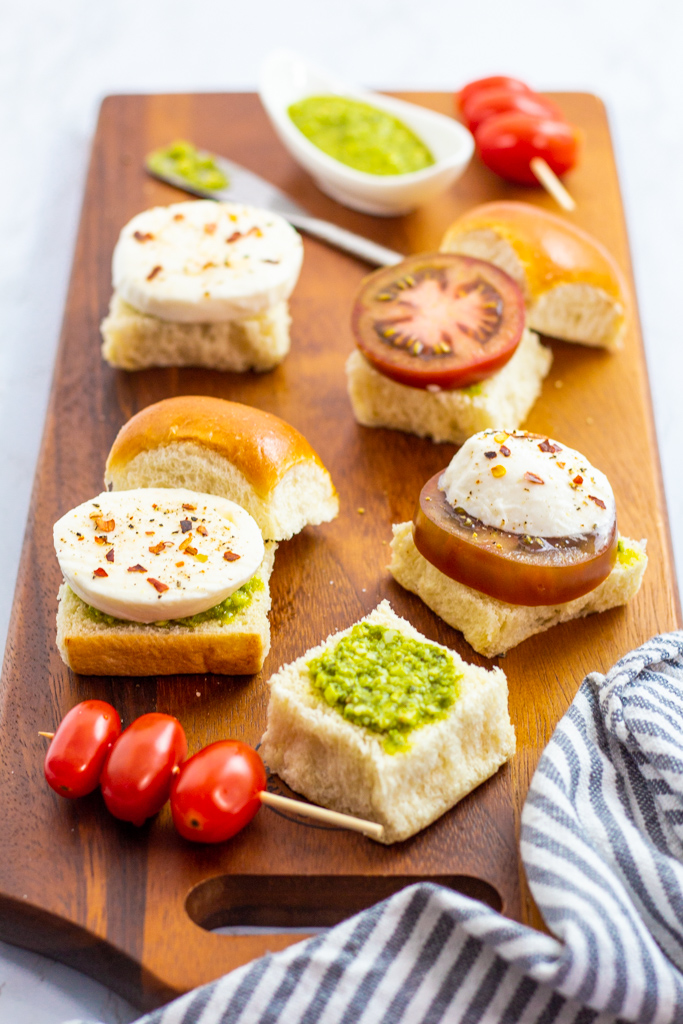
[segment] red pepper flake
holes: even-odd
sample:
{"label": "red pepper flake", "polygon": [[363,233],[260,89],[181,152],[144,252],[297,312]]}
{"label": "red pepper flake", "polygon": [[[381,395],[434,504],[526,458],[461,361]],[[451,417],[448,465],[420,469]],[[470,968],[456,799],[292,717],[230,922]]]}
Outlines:
{"label": "red pepper flake", "polygon": [[133,235],[134,239],[140,243],[144,243],[154,239],[154,235],[148,232],[144,233],[136,230]]}
{"label": "red pepper flake", "polygon": [[576,486],[580,486],[583,482],[583,477],[579,475],[577,475],[574,479],[573,477],[572,483]]}
{"label": "red pepper flake", "polygon": [[547,438],[539,444],[538,447],[541,451],[553,453],[561,451],[562,449],[560,446],[553,443]]}
{"label": "red pepper flake", "polygon": [[93,575],[95,577],[108,577],[108,574],[104,568],[99,568],[94,570]]}
{"label": "red pepper flake", "polygon": [[226,240],[226,244],[231,244],[237,241],[244,236],[241,231],[235,231]]}
{"label": "red pepper flake", "polygon": [[226,561],[231,562],[239,559],[241,556],[227,549],[224,553],[223,557]]}
{"label": "red pepper flake", "polygon": [[153,578],[149,577],[148,576],[147,580],[159,593],[163,593],[169,589],[169,586]]}
{"label": "red pepper flake", "polygon": [[149,549],[150,552],[156,555],[162,553],[165,549],[166,544],[161,540],[157,545],[151,546]]}
{"label": "red pepper flake", "polygon": [[174,215],[173,220],[176,221],[180,221],[184,220],[184,215],[180,213],[178,213]]}
{"label": "red pepper flake", "polygon": [[497,452],[493,451],[488,451],[484,453],[486,458],[488,459],[492,459],[497,457]]}
{"label": "red pepper flake", "polygon": [[204,225],[204,232],[209,235],[213,235],[216,231],[217,225],[216,223],[208,223]]}
{"label": "red pepper flake", "polygon": [[138,572],[143,573],[149,571],[139,563],[134,566],[128,568],[127,571],[130,572]]}
{"label": "red pepper flake", "polygon": [[161,265],[157,265],[153,267],[153,268],[147,276],[146,280],[149,281],[153,280],[163,269]]}
{"label": "red pepper flake", "polygon": [[175,566],[179,568],[184,566],[184,561],[179,561],[175,563]]}
{"label": "red pepper flake", "polygon": [[564,469],[566,465],[566,463],[564,462],[559,462],[559,460],[556,464],[560,469]]}
{"label": "red pepper flake", "polygon": [[188,519],[180,521],[180,526],[182,533],[186,533],[192,529],[192,522]]}
{"label": "red pepper flake", "polygon": [[511,452],[509,448],[508,449],[505,445],[501,445],[500,452],[503,456],[508,457],[511,455]]}
{"label": "red pepper flake", "polygon": [[203,536],[208,536],[208,531],[204,525],[200,523],[196,528],[197,533],[198,533]]}
{"label": "red pepper flake", "polygon": [[112,548],[106,555],[106,560],[113,563],[114,561],[114,549]]}
{"label": "red pepper flake", "polygon": [[95,521],[95,528],[102,531],[104,533],[112,532],[115,528],[115,519],[105,519],[100,515]]}
{"label": "red pepper flake", "polygon": [[197,507],[196,505],[190,504],[183,504],[182,506],[183,510],[190,511],[195,511]]}
{"label": "red pepper flake", "polygon": [[602,509],[606,509],[606,505],[602,500],[597,497],[592,495],[587,496]]}
{"label": "red pepper flake", "polygon": [[188,547],[184,548],[184,553],[188,555],[189,556],[196,556],[197,554],[197,549],[191,546],[186,546]]}
{"label": "red pepper flake", "polygon": [[181,543],[179,546],[179,552],[185,552],[188,548],[192,539],[192,533],[190,532],[187,536]]}
{"label": "red pepper flake", "polygon": [[541,477],[536,474],[532,472],[527,471],[524,476],[525,480],[531,483],[539,485],[543,485],[545,482]]}
{"label": "red pepper flake", "polygon": [[103,536],[96,535],[94,538],[95,542],[99,545],[103,545],[107,543],[107,538]]}

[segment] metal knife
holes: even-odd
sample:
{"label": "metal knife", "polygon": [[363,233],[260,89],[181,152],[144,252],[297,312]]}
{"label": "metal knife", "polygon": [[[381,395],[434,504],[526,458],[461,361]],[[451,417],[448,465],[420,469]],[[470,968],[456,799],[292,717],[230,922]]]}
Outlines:
{"label": "metal knife", "polygon": [[227,187],[215,190],[203,189],[195,186],[180,176],[172,173],[160,173],[146,165],[147,171],[154,177],[196,196],[217,200],[242,202],[272,211],[282,216],[298,229],[377,266],[393,265],[404,259],[404,255],[387,248],[330,222],[310,216],[306,210],[279,189],[263,178],[238,164],[212,153],[215,163],[225,175],[229,183]]}

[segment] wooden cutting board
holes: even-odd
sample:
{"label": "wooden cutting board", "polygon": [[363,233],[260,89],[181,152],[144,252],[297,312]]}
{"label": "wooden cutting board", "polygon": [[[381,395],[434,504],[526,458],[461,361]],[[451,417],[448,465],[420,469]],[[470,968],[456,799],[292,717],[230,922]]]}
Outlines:
{"label": "wooden cutting board", "polygon": [[[316,827],[266,809],[233,841],[211,849],[190,845],[173,833],[168,808],[140,830],[109,818],[98,794],[72,804],[57,797],[42,780],[45,745],[37,730],[52,730],[73,703],[92,696],[115,703],[125,722],[155,709],[178,716],[187,730],[191,752],[220,737],[238,737],[256,745],[264,728],[269,674],[338,628],[347,627],[385,598],[429,637],[451,646],[474,663],[485,664],[458,635],[394,582],[385,568],[392,523],[410,519],[422,482],[448,463],[455,449],[396,432],[357,427],[346,395],[344,362],[353,345],[349,325],[350,305],[367,266],[306,238],[305,262],[292,302],[292,354],[272,373],[233,375],[186,368],[125,373],[101,363],[98,326],[109,304],[111,252],[122,225],[143,208],[184,198],[142,172],[144,154],[180,136],[236,160],[273,181],[313,212],[407,253],[436,248],[448,223],[474,203],[500,198],[523,199],[554,210],[544,192],[511,188],[475,162],[446,195],[404,218],[378,219],[349,211],[323,196],[278,143],[255,95],[110,96],[103,104],[93,151],[57,363],[15,597],[0,693],[0,937],[54,957],[93,975],[142,1007],[151,1007],[264,953],[297,942],[310,927],[331,924],[417,879],[435,880],[485,900],[514,919],[540,924],[519,865],[517,840],[522,802],[539,755],[587,671],[607,669],[616,659],[657,632],[675,628],[680,617],[641,337],[636,319],[618,356],[553,342],[554,366],[526,425],[577,447],[609,475],[616,494],[622,534],[647,538],[650,563],[641,592],[628,607],[555,628],[496,660],[507,672],[519,750],[511,763],[431,827],[405,843],[387,848],[348,832]],[[61,576],[52,550],[51,525],[63,513],[101,490],[105,458],[118,428],[137,410],[168,395],[205,393],[252,404],[282,416],[308,437],[332,473],[343,503],[338,521],[303,533],[279,548],[272,580],[272,650],[258,677],[188,677],[129,679],[73,677],[55,649],[56,595]],[[596,235],[610,249],[631,279],[627,239],[608,127],[602,103],[586,93],[553,96],[586,135],[581,165],[566,178],[579,207],[571,219]],[[218,935],[207,929],[221,925],[298,928],[298,934]],[[449,114],[452,97],[443,93],[404,97]]]}

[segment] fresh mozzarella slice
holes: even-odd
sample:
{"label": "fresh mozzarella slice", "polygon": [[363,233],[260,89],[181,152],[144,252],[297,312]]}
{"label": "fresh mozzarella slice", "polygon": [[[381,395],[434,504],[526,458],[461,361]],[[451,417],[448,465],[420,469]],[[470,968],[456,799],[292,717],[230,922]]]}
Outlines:
{"label": "fresh mozzarella slice", "polygon": [[207,200],[183,202],[166,207],[156,207],[140,213],[123,228],[113,254],[113,285],[124,300],[136,309],[164,320],[195,323],[218,322],[260,313],[288,298],[296,283],[304,256],[301,238],[288,222],[276,214],[249,206]]}
{"label": "fresh mozzarella slice", "polygon": [[260,529],[250,514],[229,499],[182,489],[147,488],[101,494],[65,514],[54,526],[54,541],[58,560],[67,584],[85,603],[119,619],[147,623],[191,616],[219,604],[252,577],[264,558],[264,546]]}
{"label": "fresh mozzarella slice", "polygon": [[464,508],[468,515],[486,525],[511,533],[545,537],[576,537],[593,533],[602,543],[613,529],[616,513],[614,496],[608,479],[580,453],[545,437],[530,433],[489,430],[471,436],[455,455],[438,482],[452,506]]}

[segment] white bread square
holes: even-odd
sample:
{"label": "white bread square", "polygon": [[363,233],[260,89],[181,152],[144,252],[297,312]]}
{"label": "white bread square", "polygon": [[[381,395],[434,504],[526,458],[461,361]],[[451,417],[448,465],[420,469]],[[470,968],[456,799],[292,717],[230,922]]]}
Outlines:
{"label": "white bread square", "polygon": [[494,773],[515,752],[515,733],[508,714],[506,675],[497,667],[491,671],[465,663],[456,653],[424,637],[410,623],[396,615],[386,600],[361,621],[384,626],[447,652],[462,673],[459,696],[444,718],[417,728],[408,734],[409,750],[391,754],[384,750],[382,736],[348,721],[313,691],[307,666],[312,659],[335,646],[353,627],[335,634],[271,676],[267,726],[260,752],[270,770],[277,773],[292,789],[318,804],[383,824],[385,844],[403,840],[427,826]]}
{"label": "white bread square", "polygon": [[62,583],[58,594],[57,631],[57,646],[64,662],[75,672],[86,675],[134,676],[209,673],[232,675],[252,674],[260,670],[270,647],[270,627],[268,615],[271,605],[269,585],[277,543],[267,543],[264,559],[256,574],[264,584],[263,589],[254,591],[249,605],[238,611],[232,620],[224,625],[216,620],[207,620],[193,627],[176,623],[162,628],[133,622],[113,625],[93,620],[87,613],[85,606],[66,583]]}
{"label": "white bread square", "polygon": [[638,592],[647,563],[646,542],[620,538],[620,545],[628,554],[619,553],[611,573],[597,588],[572,601],[552,606],[530,606],[512,605],[488,596],[446,576],[420,553],[414,543],[411,521],[394,525],[389,569],[398,583],[421,598],[427,606],[452,627],[461,631],[474,650],[486,657],[493,657],[504,653],[527,638],[560,623],[625,604]]}
{"label": "white bread square", "polygon": [[552,352],[540,343],[537,335],[525,329],[518,348],[505,366],[492,376],[471,388],[438,391],[409,387],[389,379],[373,368],[357,348],[349,357],[346,366],[349,395],[356,420],[363,426],[399,429],[423,437],[431,437],[434,441],[461,444],[472,434],[489,428],[514,429],[520,426],[541,392],[542,381],[549,372],[552,361]]}
{"label": "white bread square", "polygon": [[114,292],[108,315],[100,325],[103,338],[102,356],[110,365],[129,370],[136,370],[154,366],[197,366],[226,371],[241,372],[249,370],[266,371],[278,365],[289,351],[290,343],[289,329],[291,321],[287,302],[283,301],[262,313],[223,322],[193,323],[167,321],[135,309]]}

